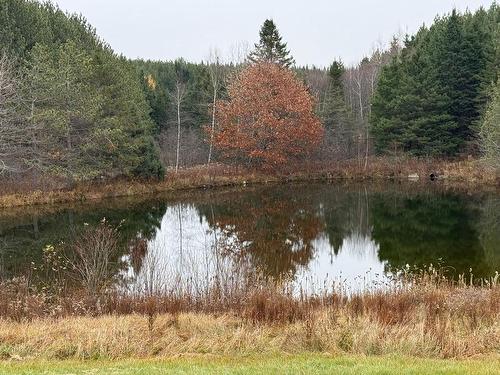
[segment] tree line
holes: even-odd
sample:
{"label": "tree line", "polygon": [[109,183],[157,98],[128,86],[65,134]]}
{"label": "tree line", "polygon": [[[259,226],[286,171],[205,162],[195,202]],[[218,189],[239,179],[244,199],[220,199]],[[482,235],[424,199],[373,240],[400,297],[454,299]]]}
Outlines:
{"label": "tree line", "polygon": [[[405,38],[404,47],[382,71],[372,105],[371,121],[376,150],[381,153],[391,153],[404,152],[419,156],[453,157],[462,154],[477,155],[481,145],[479,135],[487,104],[492,96],[493,88],[498,79],[500,64],[499,54],[500,38],[500,7],[494,3],[489,10],[481,9],[474,13],[461,14],[454,10],[450,15],[438,17],[430,27],[423,26],[415,36]],[[489,128],[485,127],[484,131],[489,134]]]}
{"label": "tree line", "polygon": [[[498,96],[495,92],[498,79],[500,35],[500,7],[494,3],[489,9],[460,13],[455,10],[446,16],[438,17],[430,27],[423,26],[414,36],[394,37],[388,47],[380,46],[358,64],[346,67],[341,61],[334,61],[329,68],[295,67],[293,57],[280,36],[275,24],[270,20],[265,21],[260,33],[260,41],[248,55],[246,63],[270,62],[292,70],[298,79],[304,82],[315,101],[314,111],[324,126],[324,137],[313,157],[324,160],[356,159],[366,167],[369,156],[374,154],[391,155],[408,154],[420,157],[456,157],[485,155],[493,164],[498,163],[498,104]],[[211,107],[213,92],[210,82],[210,71],[215,61],[198,64],[186,64],[181,60],[174,62],[136,62],[146,77],[162,76],[150,67],[156,65],[157,70],[170,68],[173,73],[177,67],[184,64],[192,73],[185,75],[187,92],[194,91],[197,95],[186,98],[182,107],[167,104],[166,108],[182,108],[186,132],[204,139],[204,133],[191,131],[209,122],[207,107]],[[216,60],[220,71],[218,96],[227,98],[226,84],[242,69],[241,65],[223,64]],[[160,86],[171,87],[178,81],[179,74],[171,73],[167,80],[165,74]],[[164,111],[163,124],[168,132],[168,111]],[[189,147],[192,153],[198,150],[207,151],[199,147]]]}
{"label": "tree line", "polygon": [[414,36],[395,37],[387,47],[379,46],[358,64],[346,67],[339,59],[326,68],[296,66],[292,55],[273,21],[266,19],[260,31],[260,40],[252,49],[239,54],[242,58],[227,61],[214,49],[204,62],[128,60],[116,54],[81,16],[68,15],[49,3],[26,0],[0,0],[0,173],[30,172],[36,175],[60,176],[73,181],[122,176],[161,177],[166,167],[174,169],[219,161],[241,162],[251,165],[287,164],[299,159],[331,161],[353,159],[366,168],[370,156],[377,154],[409,154],[421,157],[454,157],[462,155],[483,155],[494,165],[499,165],[498,76],[500,56],[500,7],[494,4],[489,8],[462,14],[456,11],[436,19],[430,27],[423,26]]}
{"label": "tree line", "polygon": [[[170,166],[176,165],[178,145],[181,149],[181,166],[190,166],[209,162],[213,153],[202,129],[205,124],[214,125],[214,100],[227,98],[228,87],[237,75],[248,66],[261,62],[274,63],[292,71],[298,79],[306,85],[314,101],[314,111],[324,125],[325,131],[320,147],[315,151],[313,157],[322,160],[338,160],[356,158],[364,160],[366,151],[371,154],[371,140],[368,129],[371,110],[371,99],[377,86],[378,78],[381,70],[401,48],[399,39],[395,38],[387,48],[380,46],[375,47],[370,56],[365,58],[356,66],[347,67],[340,61],[334,61],[330,67],[300,66],[291,65],[293,58],[283,42],[275,24],[270,19],[264,23],[261,32],[261,40],[252,51],[246,49],[243,53],[247,58],[242,61],[224,61],[217,51],[212,51],[204,62],[198,64],[186,62],[182,59],[166,62],[137,60],[133,61],[141,78],[146,96],[153,110],[152,115],[155,122],[163,161]],[[177,142],[179,122],[182,134],[179,146]],[[176,93],[180,87],[183,93],[179,104]]]}

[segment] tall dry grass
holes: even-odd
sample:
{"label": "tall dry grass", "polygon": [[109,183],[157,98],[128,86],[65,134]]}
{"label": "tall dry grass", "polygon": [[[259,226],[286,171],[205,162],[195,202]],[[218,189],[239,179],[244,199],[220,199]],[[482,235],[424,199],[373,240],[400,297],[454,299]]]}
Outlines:
{"label": "tall dry grass", "polygon": [[53,298],[42,295],[29,295],[29,287],[5,283],[0,290],[0,358],[114,358],[168,356],[190,353],[228,354],[317,352],[367,354],[396,354],[442,358],[461,357],[498,353],[500,349],[500,288],[497,277],[476,286],[464,280],[454,281],[447,280],[436,271],[426,271],[386,288],[349,295],[328,291],[318,295],[301,295],[276,285],[260,283],[256,286],[227,290],[209,290],[192,295],[173,292],[146,296],[116,292],[104,294],[98,299],[75,295]]}
{"label": "tall dry grass", "polygon": [[213,314],[199,312],[161,313],[152,322],[147,315],[136,313],[128,315],[72,316],[57,319],[41,318],[17,322],[4,319],[0,320],[0,358],[88,359],[169,356],[191,353],[224,355],[228,354],[324,352],[374,355],[393,354],[443,358],[466,357],[496,353],[500,350],[498,319],[498,290],[481,291],[461,290],[419,294],[360,297],[328,306],[322,305],[313,309],[284,300],[269,299],[261,295],[259,304],[250,299],[241,312],[230,311]]}

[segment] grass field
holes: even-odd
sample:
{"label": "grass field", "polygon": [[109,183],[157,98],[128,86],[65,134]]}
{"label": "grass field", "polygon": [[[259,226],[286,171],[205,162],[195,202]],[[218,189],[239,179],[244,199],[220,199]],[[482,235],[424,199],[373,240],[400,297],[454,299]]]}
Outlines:
{"label": "grass field", "polygon": [[500,374],[500,357],[487,357],[480,359],[455,361],[451,360],[441,360],[419,359],[408,357],[331,357],[324,355],[309,355],[303,354],[298,356],[250,357],[203,357],[181,358],[165,360],[131,360],[111,362],[104,361],[92,362],[40,362],[28,363],[0,362],[0,373],[5,375],[18,374],[64,374],[121,375],[144,374],[152,375],[161,374],[307,374],[457,374]]}

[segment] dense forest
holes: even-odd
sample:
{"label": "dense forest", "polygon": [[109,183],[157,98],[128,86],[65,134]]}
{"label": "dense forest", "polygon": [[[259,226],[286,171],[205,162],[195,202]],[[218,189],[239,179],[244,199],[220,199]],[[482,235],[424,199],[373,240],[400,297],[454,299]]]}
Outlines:
{"label": "dense forest", "polygon": [[31,171],[36,174],[47,174],[60,176],[73,180],[84,180],[98,177],[133,176],[161,176],[163,171],[153,139],[154,124],[149,115],[150,111],[134,67],[130,62],[114,53],[111,48],[97,37],[94,31],[82,17],[68,15],[49,3],[20,0],[1,0],[0,5],[0,43],[2,54],[0,65],[0,171],[7,172]]}
{"label": "dense forest", "polygon": [[482,9],[473,14],[465,14],[461,15],[454,11],[448,16],[436,19],[432,27],[422,27],[415,36],[407,38],[402,51],[382,72],[374,99],[371,121],[377,150],[384,153],[400,150],[421,156],[455,156],[461,153],[477,154],[479,127],[494,84],[497,80],[500,63],[499,57],[500,33],[500,8],[493,5],[488,12]]}
{"label": "dense forest", "polygon": [[[437,19],[430,27],[423,26],[415,36],[394,37],[388,47],[379,46],[356,66],[345,67],[341,61],[334,61],[329,68],[303,67],[291,66],[297,76],[305,82],[316,101],[316,112],[326,129],[323,143],[315,156],[321,160],[364,159],[373,154],[406,154],[428,157],[454,157],[462,155],[487,155],[492,162],[498,161],[498,120],[498,107],[493,102],[500,64],[500,7],[494,3],[488,10],[481,9],[474,13],[461,14],[456,11]],[[202,163],[205,151],[196,146],[204,143],[196,138],[203,135],[195,130],[209,122],[209,108],[213,94],[213,67],[220,61],[213,59],[202,64],[189,64],[181,60],[167,62],[134,61],[145,80],[147,96],[153,108],[158,129],[168,134],[177,116],[177,106],[173,93],[178,82],[182,82],[187,92],[180,109],[186,134],[184,160],[188,165],[193,162]],[[241,67],[237,65],[227,64],[219,67],[222,84]],[[167,138],[172,142],[165,144],[164,153],[175,148],[173,129]],[[225,96],[224,84],[217,95]],[[488,116],[486,110],[490,101],[491,106]],[[249,52],[249,62],[255,61]]]}
{"label": "dense forest", "polygon": [[[211,109],[214,99],[227,98],[227,84],[249,61],[224,62],[215,50],[206,61],[199,64],[189,63],[181,59],[166,62],[137,60],[133,61],[143,81],[143,87],[152,110],[152,117],[155,122],[163,160],[166,165],[174,166],[176,155],[178,118],[182,126],[181,165],[188,166],[207,163],[209,148],[201,128],[211,122]],[[395,37],[387,48],[379,46],[373,50],[372,54],[355,66],[347,67],[340,61],[334,61],[329,68],[303,67],[294,66],[291,68],[299,79],[306,84],[315,101],[315,111],[325,127],[325,136],[321,146],[314,156],[321,160],[340,160],[365,157],[366,145],[371,143],[369,132],[369,118],[371,106],[371,99],[375,92],[382,67],[388,64],[399,52],[401,48],[400,40]],[[371,153],[370,144],[367,151]]]}
{"label": "dense forest", "polygon": [[[28,0],[0,0],[0,170],[2,175],[27,174],[35,176],[57,176],[72,181],[112,178],[119,176],[138,177],[162,177],[166,169],[229,161],[213,141],[222,115],[217,110],[233,100],[228,89],[248,67],[262,62],[274,64],[291,71],[296,80],[305,86],[313,101],[313,112],[324,128],[321,142],[302,156],[309,160],[332,161],[354,159],[366,166],[370,156],[407,154],[420,157],[483,157],[495,166],[499,166],[499,101],[498,74],[500,66],[500,7],[494,3],[490,8],[462,14],[456,11],[437,18],[431,26],[423,26],[414,36],[394,37],[389,46],[379,46],[358,64],[349,67],[335,60],[328,68],[298,67],[273,21],[268,19],[262,27],[259,42],[252,51],[243,51],[244,58],[227,60],[214,50],[204,62],[128,60],[118,55],[96,35],[95,30],[80,16],[66,14],[54,5]],[[283,115],[292,119],[296,112]]]}

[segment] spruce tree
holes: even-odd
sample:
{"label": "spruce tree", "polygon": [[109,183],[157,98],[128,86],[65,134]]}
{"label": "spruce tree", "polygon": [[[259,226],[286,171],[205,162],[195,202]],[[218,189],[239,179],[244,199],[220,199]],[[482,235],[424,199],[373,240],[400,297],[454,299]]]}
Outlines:
{"label": "spruce tree", "polygon": [[500,169],[500,79],[493,90],[492,99],[484,118],[481,128],[482,147],[484,152],[485,159],[489,164],[498,169]]}
{"label": "spruce tree", "polygon": [[377,151],[386,153],[397,149],[419,156],[455,156],[464,152],[470,152],[477,143],[476,139],[478,123],[483,114],[487,96],[484,90],[496,77],[498,71],[495,52],[494,30],[498,30],[499,8],[493,5],[489,11],[480,10],[474,14],[462,15],[454,11],[448,16],[437,19],[429,29],[422,27],[414,38],[406,40],[404,49],[398,57],[382,71],[378,87],[372,102],[372,110],[371,123]]}
{"label": "spruce tree", "polygon": [[463,18],[454,10],[450,16],[444,22],[443,29],[436,31],[437,35],[435,49],[431,58],[436,72],[436,83],[441,93],[449,98],[447,111],[456,123],[457,127],[456,131],[453,135],[459,144],[471,139],[475,133],[474,127],[480,116],[480,110],[478,103],[481,85],[481,75],[485,61],[483,57],[480,42],[477,37],[479,35],[477,27],[474,27],[466,33]]}
{"label": "spruce tree", "polygon": [[290,52],[287,48],[287,44],[283,42],[278,30],[273,20],[267,19],[264,23],[260,31],[260,42],[255,45],[255,50],[249,55],[248,59],[252,62],[263,62],[274,63],[286,68],[290,68],[295,63],[293,58],[290,54]]}
{"label": "spruce tree", "polygon": [[402,67],[399,61],[395,60],[390,64],[383,68],[381,74],[375,94],[372,100],[372,109],[370,121],[371,125],[371,131],[375,141],[375,149],[377,153],[397,152],[401,150],[404,142],[403,136],[404,126],[400,114],[400,99],[402,87],[401,80],[403,76]]}
{"label": "spruce tree", "polygon": [[320,112],[320,116],[327,132],[331,132],[337,148],[341,148],[345,154],[349,154],[352,146],[352,138],[353,132],[351,119],[345,103],[344,92],[342,82],[342,76],[345,70],[343,63],[334,61],[328,70],[329,84],[324,103]]}
{"label": "spruce tree", "polygon": [[415,44],[415,49],[411,51],[405,69],[406,76],[404,80],[405,84],[402,99],[405,104],[402,110],[408,114],[403,115],[403,120],[407,127],[405,134],[405,148],[409,153],[419,156],[451,156],[457,154],[462,143],[462,138],[458,131],[458,124],[450,111],[452,105],[450,95],[444,90],[439,78],[441,71],[439,64],[433,57],[435,52],[443,49],[442,42],[439,37],[439,31],[435,31],[435,26],[424,32]]}

